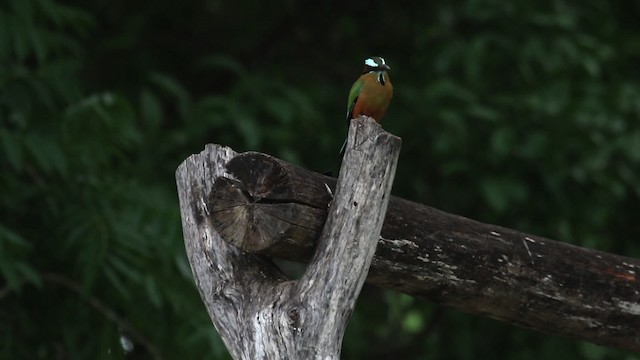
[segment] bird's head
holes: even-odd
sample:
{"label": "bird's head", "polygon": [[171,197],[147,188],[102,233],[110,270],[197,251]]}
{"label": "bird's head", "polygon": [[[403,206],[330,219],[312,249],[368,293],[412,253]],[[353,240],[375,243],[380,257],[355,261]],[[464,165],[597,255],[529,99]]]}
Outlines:
{"label": "bird's head", "polygon": [[390,67],[386,64],[384,59],[382,57],[374,56],[366,59],[365,58],[364,65],[363,74],[371,72],[378,72],[390,70]]}

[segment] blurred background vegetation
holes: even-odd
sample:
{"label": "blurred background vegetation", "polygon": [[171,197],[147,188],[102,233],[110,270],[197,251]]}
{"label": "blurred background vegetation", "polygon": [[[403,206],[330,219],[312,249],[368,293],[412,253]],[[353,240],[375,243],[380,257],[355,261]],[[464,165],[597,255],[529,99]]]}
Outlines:
{"label": "blurred background vegetation", "polygon": [[[393,193],[460,215],[604,251],[639,257],[640,169],[640,1],[488,0],[409,2],[377,1],[327,2],[194,0],[189,2],[104,0],[3,0],[0,5],[0,354],[5,359],[228,359],[228,355],[211,324],[193,284],[183,244],[173,171],[188,155],[201,151],[206,143],[219,143],[240,151],[254,150],[271,154],[319,172],[338,169],[337,152],[345,136],[346,96],[367,55],[383,55],[391,66],[396,94],[383,125],[404,140]],[[633,354],[533,332],[404,296],[366,286],[344,340],[344,359],[639,359]]]}

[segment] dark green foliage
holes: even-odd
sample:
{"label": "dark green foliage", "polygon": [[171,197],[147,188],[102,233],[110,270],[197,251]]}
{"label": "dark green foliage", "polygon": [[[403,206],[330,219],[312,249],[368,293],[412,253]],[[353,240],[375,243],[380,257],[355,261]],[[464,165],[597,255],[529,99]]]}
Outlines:
{"label": "dark green foliage", "polygon": [[[460,4],[443,1],[415,3],[388,2],[229,2],[210,0],[183,2],[8,0],[0,4],[0,357],[10,359],[228,358],[194,287],[184,251],[173,173],[181,161],[211,142],[269,153],[320,172],[338,170],[338,149],[346,134],[344,119],[347,93],[366,56],[383,55],[391,66],[396,94],[383,126],[404,139],[394,192],[451,212],[585,246],[638,257],[640,195],[640,4],[597,0],[591,2],[470,0]],[[591,360],[634,358],[623,352],[541,334],[438,307],[418,299],[374,289],[365,289],[344,340],[344,358],[515,359],[581,358]],[[123,350],[122,341],[134,344],[130,352]]]}

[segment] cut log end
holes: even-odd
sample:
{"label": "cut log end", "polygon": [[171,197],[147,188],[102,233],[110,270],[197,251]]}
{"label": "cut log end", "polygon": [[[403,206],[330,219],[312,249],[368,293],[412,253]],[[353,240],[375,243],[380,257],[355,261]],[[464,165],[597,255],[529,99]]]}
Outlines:
{"label": "cut log end", "polygon": [[[302,256],[308,258],[313,254],[314,247],[327,212],[326,206],[317,208],[318,200],[326,205],[331,197],[323,186],[310,186],[291,174],[291,166],[265,154],[249,152],[237,156],[227,164],[226,169],[234,179],[221,177],[215,182],[208,201],[211,212],[210,221],[225,241],[237,247],[250,252],[276,253],[285,258],[298,259]],[[329,186],[335,187],[335,179],[324,177]]]}

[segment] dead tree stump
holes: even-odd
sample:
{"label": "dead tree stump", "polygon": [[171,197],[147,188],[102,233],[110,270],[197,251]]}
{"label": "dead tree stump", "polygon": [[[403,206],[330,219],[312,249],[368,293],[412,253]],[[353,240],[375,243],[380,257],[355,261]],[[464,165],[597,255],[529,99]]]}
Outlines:
{"label": "dead tree stump", "polygon": [[[345,153],[340,176],[317,247],[306,272],[300,280],[290,281],[264,256],[245,252],[223,241],[212,220],[216,203],[211,201],[214,183],[227,178],[231,196],[256,197],[237,185],[237,181],[224,166],[236,155],[231,149],[218,146],[209,146],[201,153],[190,157],[181,164],[176,173],[186,248],[196,283],[211,318],[232,356],[236,359],[339,359],[343,334],[366,276],[375,250],[386,211],[400,147],[400,140],[381,129],[371,118],[353,120],[349,134],[350,147]],[[247,217],[252,210],[240,204],[230,212],[239,220]]]}

